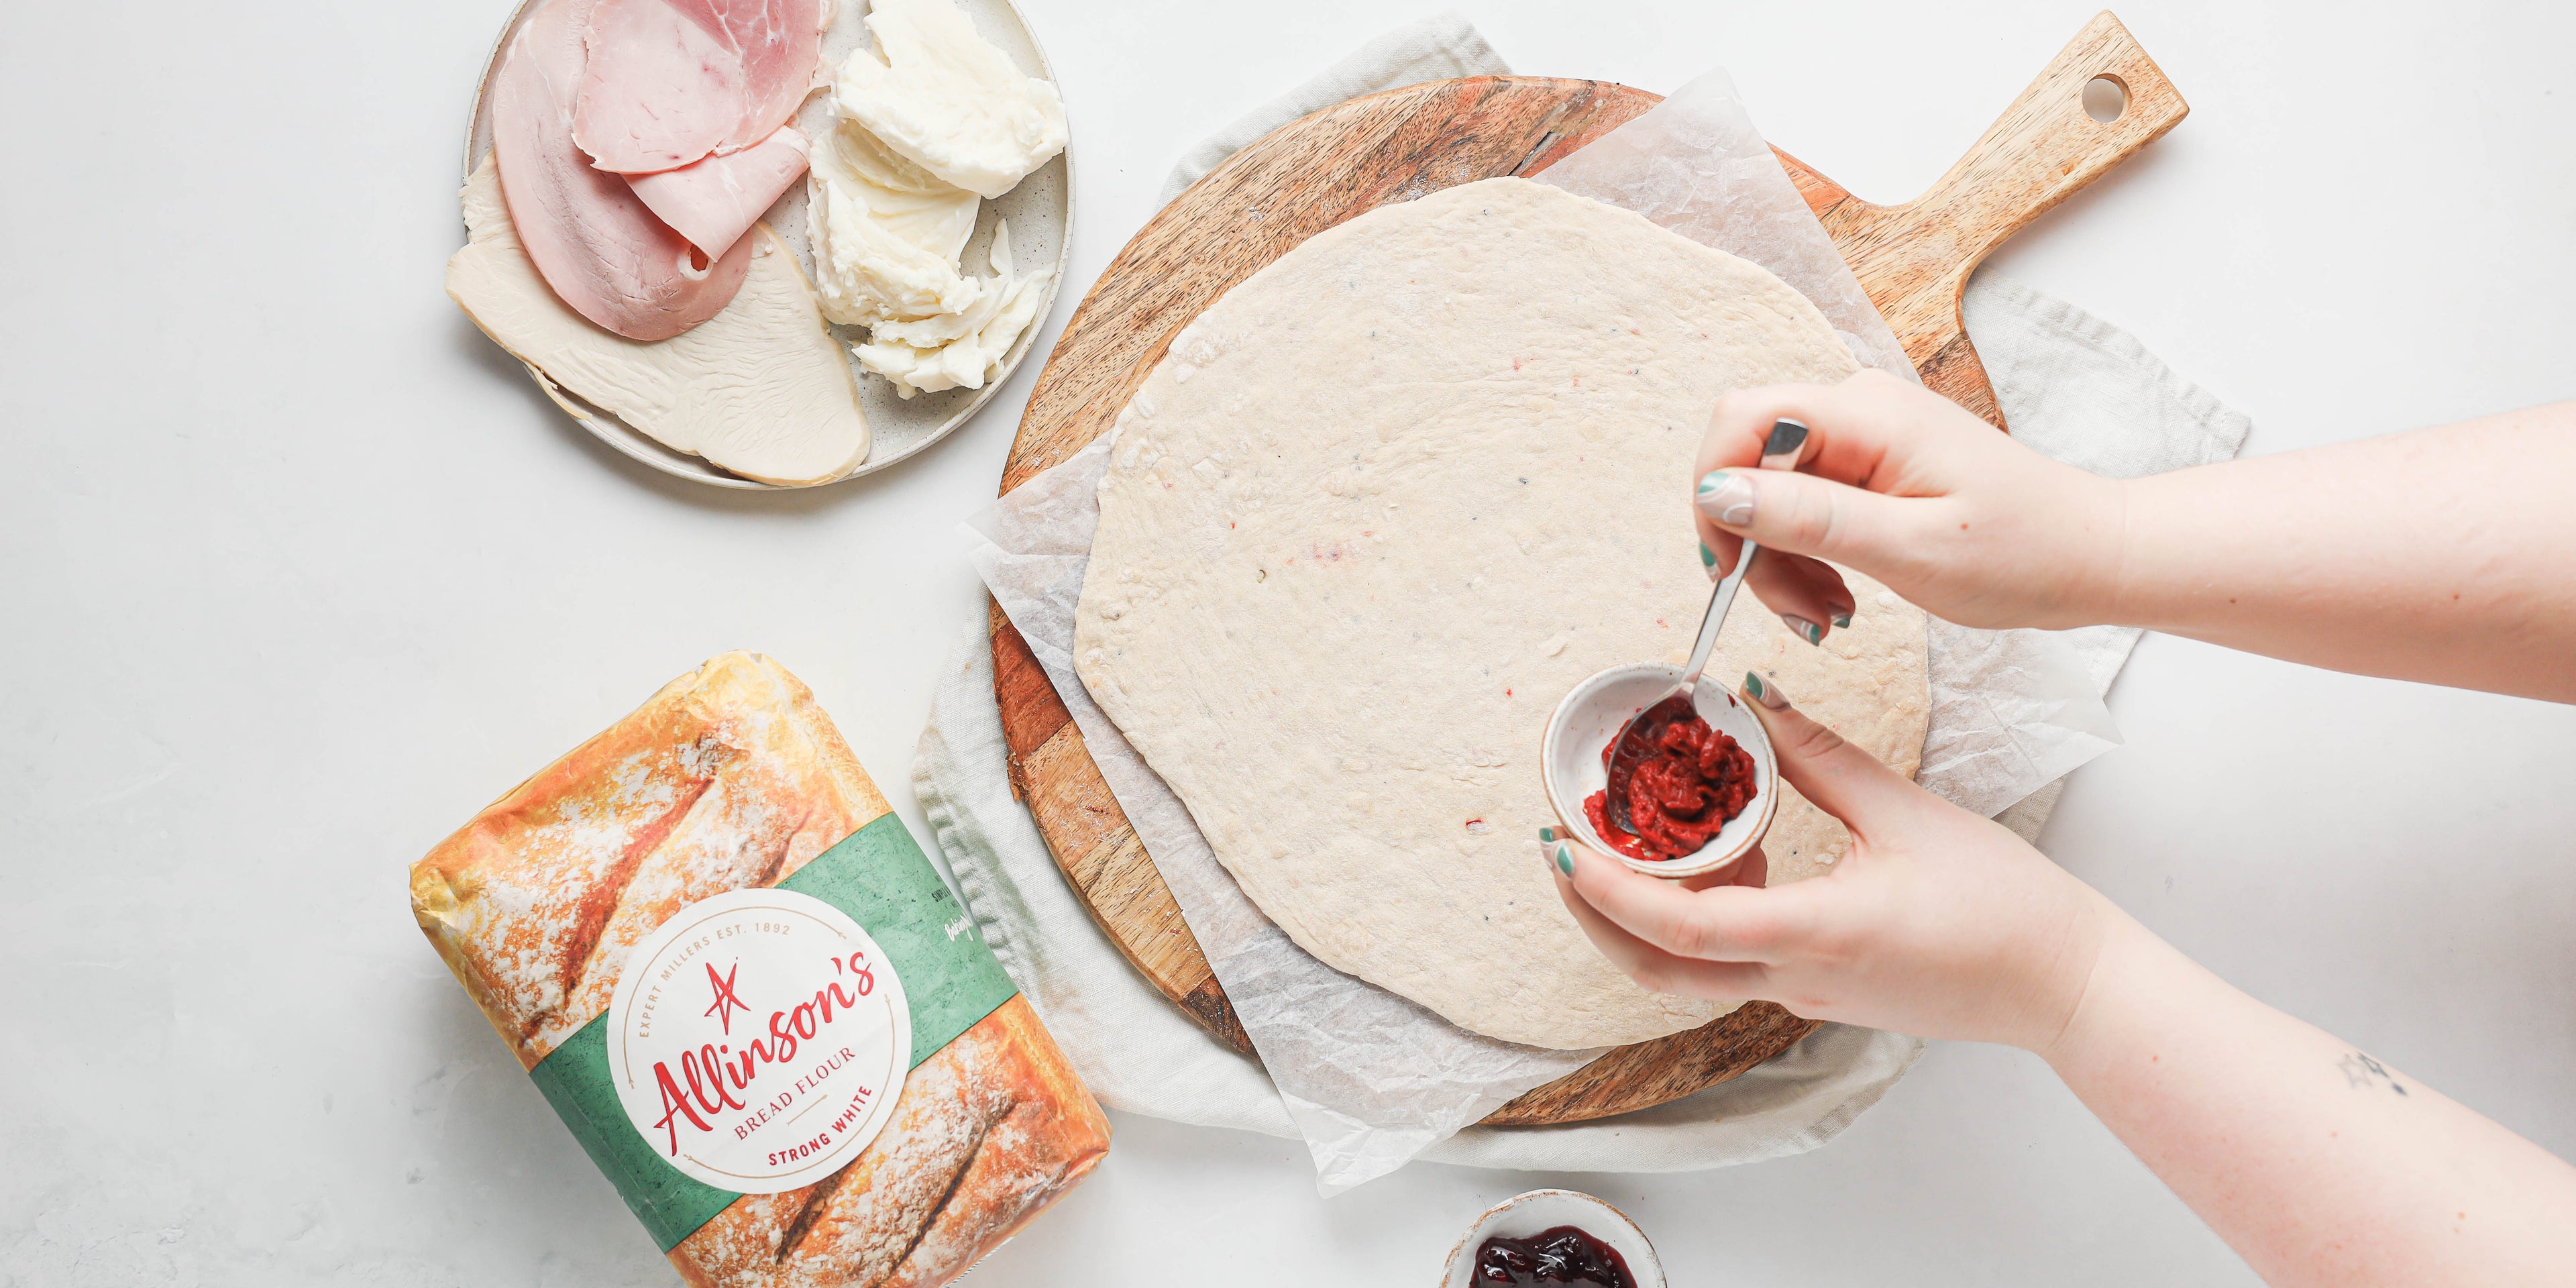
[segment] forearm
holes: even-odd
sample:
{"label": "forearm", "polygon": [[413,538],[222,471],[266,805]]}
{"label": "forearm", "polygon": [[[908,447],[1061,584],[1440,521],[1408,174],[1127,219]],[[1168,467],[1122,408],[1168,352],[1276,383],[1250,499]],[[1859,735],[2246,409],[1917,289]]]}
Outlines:
{"label": "forearm", "polygon": [[2072,1021],[2043,1054],[2074,1091],[2157,1175],[2276,1288],[2288,1285],[2430,1284],[2497,1285],[2548,1282],[2576,1264],[2576,1168],[2332,1036],[2248,998],[2125,919],[2102,954]]}
{"label": "forearm", "polygon": [[2329,668],[2576,702],[2576,402],[2406,434],[2141,478],[2122,485],[2123,528],[2093,616]]}

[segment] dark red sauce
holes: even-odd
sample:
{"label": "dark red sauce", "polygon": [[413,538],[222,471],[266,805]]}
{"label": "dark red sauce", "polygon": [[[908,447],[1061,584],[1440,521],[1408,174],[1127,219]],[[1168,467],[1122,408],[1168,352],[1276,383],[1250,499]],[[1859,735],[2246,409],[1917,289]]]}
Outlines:
{"label": "dark red sauce", "polygon": [[1477,1249],[1473,1283],[1501,1288],[1523,1285],[1592,1285],[1596,1288],[1637,1288],[1620,1252],[1581,1229],[1571,1225],[1554,1227],[1527,1238],[1488,1237]]}
{"label": "dark red sauce", "polygon": [[[1595,833],[1625,856],[1645,862],[1688,858],[1702,848],[1750,804],[1758,788],[1753,757],[1730,736],[1711,727],[1680,697],[1681,706],[1655,735],[1652,749],[1623,781],[1614,770],[1610,786],[1586,799],[1584,809]],[[1608,805],[1611,791],[1624,791],[1636,835],[1620,830],[1610,821]],[[1611,764],[1616,741],[1603,749],[1605,767]]]}

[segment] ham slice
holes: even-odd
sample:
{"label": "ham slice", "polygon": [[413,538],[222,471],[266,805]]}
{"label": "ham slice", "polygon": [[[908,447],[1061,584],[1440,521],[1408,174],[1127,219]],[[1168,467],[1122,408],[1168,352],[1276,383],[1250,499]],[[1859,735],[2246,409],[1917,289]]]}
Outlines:
{"label": "ham slice", "polygon": [[593,169],[572,136],[577,93],[585,75],[583,35],[600,0],[548,0],[513,39],[494,85],[494,147],[509,214],[525,252],[558,297],[581,316],[615,334],[650,343],[680,334],[720,312],[739,290],[749,267],[752,244],[739,238],[720,257],[709,258],[654,213],[621,176]]}
{"label": "ham slice", "polygon": [[743,152],[705,157],[680,169],[625,177],[635,194],[660,218],[710,257],[721,257],[808,168],[808,140],[792,126],[780,126],[771,136]]}
{"label": "ham slice", "polygon": [[586,25],[588,61],[579,88],[572,136],[602,170],[626,174],[651,174],[750,149],[771,137],[813,87],[824,15],[823,0],[597,0]]}

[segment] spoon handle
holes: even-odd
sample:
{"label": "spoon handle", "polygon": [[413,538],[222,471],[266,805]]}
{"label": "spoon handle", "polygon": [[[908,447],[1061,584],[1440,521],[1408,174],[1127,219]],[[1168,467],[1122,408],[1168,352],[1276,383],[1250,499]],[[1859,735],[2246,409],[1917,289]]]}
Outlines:
{"label": "spoon handle", "polygon": [[1700,627],[1698,636],[1681,682],[1684,688],[1695,687],[1704,670],[1735,594],[1758,548],[1754,542],[1745,541],[1736,569],[1720,581],[1714,591]]}
{"label": "spoon handle", "polygon": [[[1749,539],[1743,543],[1735,568],[1715,586],[1681,683],[1684,688],[1694,688],[1703,673],[1732,602],[1760,547]],[[1796,420],[1782,419],[1774,422],[1758,467],[1766,469],[1794,469],[1810,429]]]}

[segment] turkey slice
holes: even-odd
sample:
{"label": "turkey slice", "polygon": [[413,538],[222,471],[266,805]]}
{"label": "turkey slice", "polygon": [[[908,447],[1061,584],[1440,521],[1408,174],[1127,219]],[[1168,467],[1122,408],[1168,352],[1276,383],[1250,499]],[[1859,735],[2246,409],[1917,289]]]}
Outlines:
{"label": "turkey slice", "polygon": [[792,254],[765,225],[755,225],[736,247],[748,265],[741,288],[724,309],[685,334],[644,344],[593,328],[549,290],[526,253],[502,198],[503,185],[494,161],[488,158],[466,183],[461,196],[471,240],[448,261],[447,291],[487,335],[550,379],[675,450],[692,453],[745,477],[786,486],[827,482],[846,475],[865,461],[871,440],[848,364],[824,323]]}

